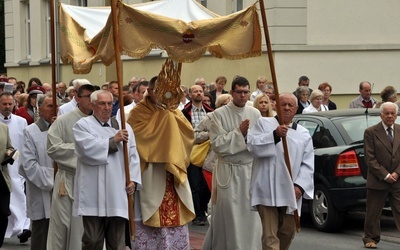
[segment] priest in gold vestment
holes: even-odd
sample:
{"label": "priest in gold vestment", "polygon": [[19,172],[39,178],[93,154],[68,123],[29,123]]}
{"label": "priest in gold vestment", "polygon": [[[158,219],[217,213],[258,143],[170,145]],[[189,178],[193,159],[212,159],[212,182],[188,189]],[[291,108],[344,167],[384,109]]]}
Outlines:
{"label": "priest in gold vestment", "polygon": [[128,121],[135,133],[136,141],[141,163],[142,189],[135,193],[135,249],[190,249],[188,225],[195,217],[190,187],[188,182],[186,169],[189,164],[189,156],[193,145],[194,137],[192,126],[179,109],[167,109],[157,101],[156,91],[161,91],[157,87],[157,77],[153,77],[150,81],[147,96],[132,109]]}

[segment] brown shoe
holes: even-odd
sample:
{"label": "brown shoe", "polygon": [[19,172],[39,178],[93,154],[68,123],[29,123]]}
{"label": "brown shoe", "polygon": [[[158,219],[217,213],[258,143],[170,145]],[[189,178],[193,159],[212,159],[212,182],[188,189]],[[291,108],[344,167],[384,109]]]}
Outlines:
{"label": "brown shoe", "polygon": [[366,243],[365,243],[364,247],[367,248],[372,249],[376,249],[377,248],[377,244],[374,242],[368,242]]}

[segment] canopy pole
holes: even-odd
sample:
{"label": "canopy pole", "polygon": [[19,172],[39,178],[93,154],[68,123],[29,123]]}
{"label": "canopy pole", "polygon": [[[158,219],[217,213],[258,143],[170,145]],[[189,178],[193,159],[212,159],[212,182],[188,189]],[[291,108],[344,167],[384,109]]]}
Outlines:
{"label": "canopy pole", "polygon": [[[116,67],[117,73],[117,79],[119,86],[119,101],[121,121],[121,128],[126,130],[125,121],[125,116],[124,107],[123,94],[122,85],[123,87],[122,69],[120,53],[120,46],[118,24],[118,19],[119,11],[118,13],[119,7],[118,9],[119,0],[111,0],[111,12],[112,16],[113,32],[115,56]],[[133,195],[128,195],[129,222],[130,228],[131,240],[134,241],[134,210]],[[127,142],[123,141],[124,163],[125,168],[126,186],[131,182],[130,179],[129,163],[127,146]]]}
{"label": "canopy pole", "polygon": [[[51,67],[52,81],[51,79],[52,85],[52,94],[53,114],[57,116],[57,111],[58,103],[57,105],[56,78],[56,74],[55,47],[55,21],[56,23],[55,16],[55,0],[50,0],[50,6],[49,4],[50,12],[50,32],[51,38],[50,36],[51,42]],[[54,160],[54,179],[58,169],[58,167],[56,162]]]}
{"label": "canopy pole", "polygon": [[[277,109],[276,110],[280,125],[283,125],[283,121],[279,118],[283,116],[281,114],[280,103],[279,93],[274,63],[272,52],[272,48],[270,39],[269,34],[268,27],[265,10],[264,2],[263,0],[259,0],[262,19],[267,48],[267,52],[269,61],[271,74],[274,88]],[[292,180],[293,180],[287,144],[286,137],[281,137],[283,145],[285,161],[288,171]],[[297,208],[294,212],[294,216],[297,232],[301,231],[300,230],[300,221],[299,216]]]}

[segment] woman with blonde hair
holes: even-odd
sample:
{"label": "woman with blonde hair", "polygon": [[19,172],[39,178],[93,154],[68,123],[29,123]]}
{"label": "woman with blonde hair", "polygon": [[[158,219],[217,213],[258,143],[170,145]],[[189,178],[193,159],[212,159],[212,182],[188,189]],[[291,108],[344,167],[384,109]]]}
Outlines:
{"label": "woman with blonde hair", "polygon": [[215,102],[216,109],[217,108],[218,108],[229,103],[232,99],[232,96],[229,94],[222,94],[218,96]]}
{"label": "woman with blonde hair", "polygon": [[324,95],[322,91],[318,89],[315,89],[311,94],[309,99],[311,104],[302,111],[303,115],[305,113],[310,113],[322,111],[327,111],[329,110],[327,106],[322,103],[323,101],[323,97]]}
{"label": "woman with blonde hair", "polygon": [[267,94],[263,93],[262,93],[258,95],[257,95],[253,102],[253,107],[257,108],[260,112],[262,117],[273,117],[274,115],[272,108],[271,102]]}

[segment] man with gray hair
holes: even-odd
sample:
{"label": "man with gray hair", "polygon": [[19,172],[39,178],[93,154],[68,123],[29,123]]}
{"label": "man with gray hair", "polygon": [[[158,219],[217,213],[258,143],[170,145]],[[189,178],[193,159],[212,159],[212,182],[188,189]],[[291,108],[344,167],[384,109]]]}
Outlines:
{"label": "man with gray hair", "polygon": [[[69,112],[75,110],[78,104],[74,96],[71,101],[60,107],[58,112],[58,116]],[[81,86],[87,84],[92,84],[86,79],[76,79],[72,81],[72,84],[77,93],[80,87]]]}
{"label": "man with gray hair", "polygon": [[203,91],[207,91],[206,90],[207,85],[205,79],[203,77],[199,77],[195,79],[195,85],[200,85],[203,89]]}
{"label": "man with gray hair", "polygon": [[47,143],[47,151],[50,157],[57,163],[58,169],[55,177],[54,184],[51,208],[51,214],[48,237],[47,248],[55,250],[60,249],[74,250],[82,248],[80,242],[83,232],[82,218],[72,217],[73,189],[76,167],[76,160],[74,138],[72,128],[75,123],[83,117],[89,116],[92,112],[92,106],[90,102],[90,96],[95,90],[95,86],[86,83],[79,88],[75,101],[79,104],[78,108],[61,116],[53,123],[48,132]]}
{"label": "man with gray hair", "polygon": [[[128,195],[132,195],[135,191],[141,189],[140,163],[133,131],[131,127],[126,124],[126,129],[121,129],[115,117],[111,118],[113,103],[113,96],[109,91],[99,90],[92,93],[90,98],[93,108],[93,115],[81,119],[72,127],[75,141],[75,150],[77,157],[77,169],[74,190],[73,216],[82,216],[84,231],[82,242],[82,250],[102,250],[105,240],[107,249],[125,249],[125,223],[128,218]],[[126,183],[126,176],[124,158],[123,143],[127,143],[127,156],[129,164],[129,183]]]}
{"label": "man with gray hair", "polygon": [[[279,97],[281,101],[279,109],[281,109],[280,124],[277,117],[265,117],[259,118],[255,124],[249,131],[247,135],[247,147],[254,159],[252,167],[250,195],[251,206],[258,211],[262,226],[262,249],[289,249],[291,243],[295,235],[296,230],[294,213],[301,214],[302,198],[309,199],[313,199],[314,183],[313,185],[314,165],[314,151],[311,137],[307,129],[292,121],[298,107],[297,103],[297,99],[292,93],[282,93]],[[285,163],[283,139],[287,140],[292,175],[290,175]]]}
{"label": "man with gray hair", "polygon": [[391,102],[385,102],[380,107],[380,115],[381,121],[375,125],[368,128],[364,131],[364,146],[365,162],[368,168],[367,181],[366,186],[367,190],[366,205],[366,212],[364,224],[364,234],[362,239],[365,248],[376,248],[381,239],[380,218],[381,213],[387,199],[389,199],[393,215],[393,219],[396,225],[398,231],[400,231],[400,183],[399,179],[400,175],[400,125],[395,123],[399,109],[397,105]]}
{"label": "man with gray hair", "polygon": [[19,173],[25,177],[26,183],[27,216],[32,220],[32,228],[31,249],[46,249],[47,236],[48,232],[50,214],[51,192],[53,188],[54,173],[53,162],[44,149],[46,148],[47,136],[48,128],[56,118],[53,105],[53,100],[50,93],[38,96],[39,119],[34,123],[24,129],[24,141],[21,152],[21,160],[22,164],[19,167]]}

